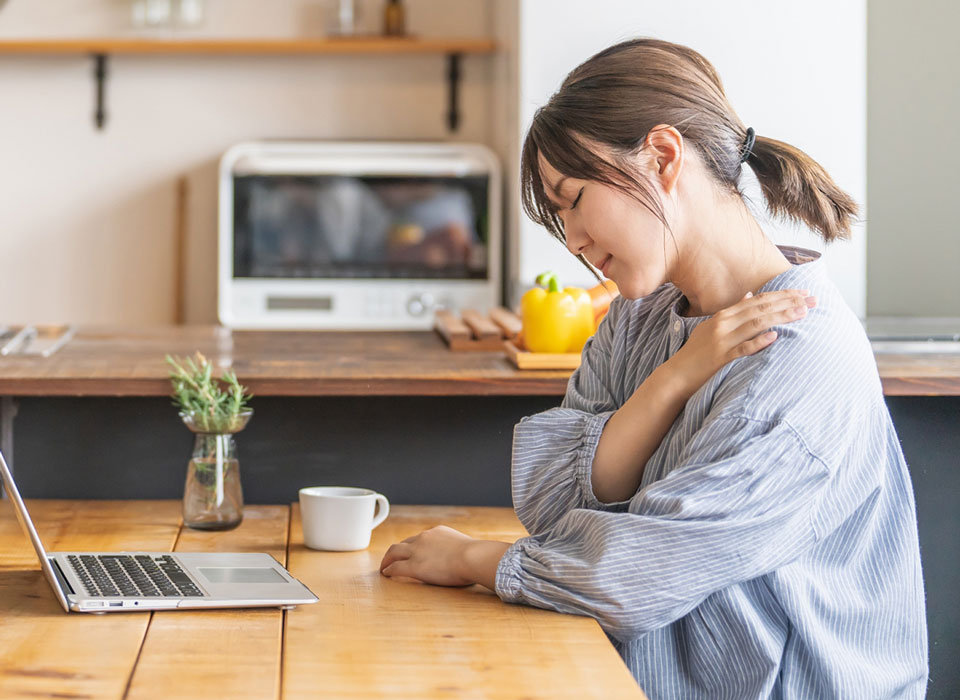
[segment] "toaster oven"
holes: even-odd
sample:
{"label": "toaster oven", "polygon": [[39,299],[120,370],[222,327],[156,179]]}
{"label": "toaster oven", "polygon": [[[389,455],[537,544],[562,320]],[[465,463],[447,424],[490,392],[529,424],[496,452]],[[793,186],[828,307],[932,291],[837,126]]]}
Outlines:
{"label": "toaster oven", "polygon": [[219,170],[218,261],[218,316],[223,325],[244,329],[429,329],[436,309],[488,308],[498,304],[501,281],[501,176],[496,157],[484,146],[468,144],[372,142],[251,142],[235,145],[221,158]]}

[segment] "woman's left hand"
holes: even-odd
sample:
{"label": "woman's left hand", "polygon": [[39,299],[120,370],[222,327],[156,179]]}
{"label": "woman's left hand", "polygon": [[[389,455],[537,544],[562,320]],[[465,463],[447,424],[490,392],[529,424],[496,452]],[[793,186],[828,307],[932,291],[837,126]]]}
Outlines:
{"label": "woman's left hand", "polygon": [[471,585],[476,582],[466,577],[464,571],[464,554],[467,546],[477,540],[449,527],[437,526],[393,545],[387,550],[380,566],[380,572],[387,577],[400,576],[416,579],[425,583],[446,586],[464,586]]}

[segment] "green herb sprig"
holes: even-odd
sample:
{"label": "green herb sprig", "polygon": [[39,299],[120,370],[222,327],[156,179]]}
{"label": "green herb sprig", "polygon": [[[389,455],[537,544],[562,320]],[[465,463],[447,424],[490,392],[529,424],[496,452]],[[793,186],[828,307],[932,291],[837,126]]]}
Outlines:
{"label": "green herb sprig", "polygon": [[[171,367],[170,377],[173,387],[174,405],[178,406],[182,415],[191,421],[195,429],[204,432],[232,432],[242,427],[249,410],[249,401],[254,396],[241,386],[233,370],[224,371],[221,381],[212,377],[213,366],[201,353],[197,352],[193,358],[183,359],[166,355],[166,361]],[[221,382],[226,386],[221,388]]]}

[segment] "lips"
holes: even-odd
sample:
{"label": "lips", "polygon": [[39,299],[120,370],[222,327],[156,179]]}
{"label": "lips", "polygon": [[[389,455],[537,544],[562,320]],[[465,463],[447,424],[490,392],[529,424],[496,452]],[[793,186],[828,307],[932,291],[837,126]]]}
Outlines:
{"label": "lips", "polygon": [[599,265],[596,266],[601,273],[605,274],[605,269],[613,255],[608,255],[601,261]]}

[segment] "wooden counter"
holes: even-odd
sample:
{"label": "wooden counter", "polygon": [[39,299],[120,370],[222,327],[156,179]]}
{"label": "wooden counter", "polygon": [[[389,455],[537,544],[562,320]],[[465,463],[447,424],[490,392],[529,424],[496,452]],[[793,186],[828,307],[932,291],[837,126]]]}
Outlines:
{"label": "wooden counter", "polygon": [[[0,358],[0,396],[165,396],[170,393],[164,354],[189,355],[198,349],[223,368],[233,367],[244,385],[260,396],[410,395],[423,396],[447,396],[466,395],[563,396],[570,371],[516,370],[503,352],[451,352],[434,332],[293,332],[233,331],[217,326],[156,326],[143,328],[85,327],[63,348],[50,358],[14,355]],[[960,395],[960,354],[877,355],[879,371],[886,395]]]}
{"label": "wooden counter", "polygon": [[443,588],[385,578],[378,573],[379,562],[388,546],[435,524],[448,524],[472,536],[511,541],[526,534],[511,509],[395,506],[386,522],[374,531],[369,550],[342,553],[318,552],[303,547],[298,506],[248,506],[241,527],[225,533],[196,532],[181,527],[179,501],[35,501],[27,502],[48,550],[267,551],[317,594],[321,602],[286,612],[271,609],[113,613],[102,615],[63,612],[44,579],[33,551],[6,501],[0,508],[0,697],[163,698],[405,698],[416,699],[473,697],[560,699],[644,698],[621,658],[593,619],[504,603],[484,587]]}
{"label": "wooden counter", "polygon": [[242,383],[258,396],[404,395],[563,395],[570,371],[519,371],[507,360],[505,352],[451,352],[434,332],[330,332],[234,331],[218,326],[170,326],[135,328],[81,328],[66,346],[49,358],[14,355],[0,358],[0,396],[165,396],[171,393],[165,354],[188,356],[198,350],[222,368],[233,367]]}

